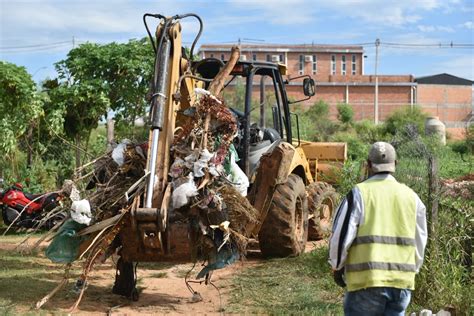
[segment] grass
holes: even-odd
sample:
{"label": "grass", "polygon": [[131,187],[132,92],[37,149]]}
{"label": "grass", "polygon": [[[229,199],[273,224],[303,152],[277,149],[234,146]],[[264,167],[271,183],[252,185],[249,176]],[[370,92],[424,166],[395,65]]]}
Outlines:
{"label": "grass", "polygon": [[[20,313],[28,313],[28,309],[39,299],[53,289],[61,278],[63,273],[61,269],[58,269],[46,259],[29,256],[20,254],[15,251],[10,251],[0,250],[0,315],[14,315]],[[5,236],[1,239],[5,242]]]}
{"label": "grass", "polygon": [[232,280],[232,289],[229,305],[227,311],[231,313],[248,314],[290,314],[339,315],[343,313],[342,306],[343,290],[333,282],[329,266],[327,262],[328,252],[327,247],[322,247],[311,252],[295,258],[275,259],[266,261],[255,267],[248,268]]}

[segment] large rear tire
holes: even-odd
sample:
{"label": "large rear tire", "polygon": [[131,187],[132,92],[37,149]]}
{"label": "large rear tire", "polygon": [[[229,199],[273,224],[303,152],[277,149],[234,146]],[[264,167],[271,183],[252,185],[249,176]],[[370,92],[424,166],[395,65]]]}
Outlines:
{"label": "large rear tire", "polygon": [[308,240],[319,240],[328,237],[331,231],[332,219],[335,212],[336,203],[338,199],[338,195],[333,187],[327,183],[323,182],[316,182],[311,184],[307,187],[309,212],[310,216],[308,227]]}
{"label": "large rear tire", "polygon": [[307,197],[303,180],[298,175],[290,174],[286,183],[281,184],[276,187],[271,205],[258,235],[260,250],[265,257],[281,257],[296,256],[304,252],[307,239],[308,229],[308,208]]}

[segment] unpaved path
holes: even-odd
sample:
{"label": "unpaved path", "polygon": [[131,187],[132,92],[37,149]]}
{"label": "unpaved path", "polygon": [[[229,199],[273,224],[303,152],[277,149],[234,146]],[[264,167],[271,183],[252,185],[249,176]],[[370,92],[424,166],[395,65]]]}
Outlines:
{"label": "unpaved path", "polygon": [[[191,283],[192,288],[201,295],[202,300],[196,302],[185,284],[184,277],[193,265],[186,264],[147,263],[138,265],[138,286],[140,293],[139,301],[135,302],[111,293],[115,272],[115,264],[110,258],[106,263],[96,265],[89,277],[89,284],[81,303],[75,314],[100,315],[155,315],[166,314],[207,315],[226,314],[230,312],[226,308],[229,300],[231,287],[231,278],[243,269],[256,265],[262,260],[258,251],[250,251],[247,259],[221,270],[214,271],[212,278],[213,285]],[[75,279],[71,278],[69,283],[62,291],[43,306],[43,310],[50,313],[67,313],[69,309],[74,303],[77,297],[71,290]],[[42,266],[51,271],[50,289],[61,280],[62,266],[52,264],[44,255],[40,249],[37,256],[33,259],[35,263]],[[6,239],[0,237],[0,250],[12,251],[20,239]],[[16,312],[31,312],[35,302],[20,302],[15,303]],[[81,266],[77,264],[73,267],[77,276],[81,272]],[[191,275],[196,275],[202,267],[197,265]],[[37,300],[41,299],[46,293],[39,290]],[[314,248],[314,244],[308,244],[307,250]],[[18,291],[21,296],[21,289],[11,289],[11,291]],[[44,249],[47,244],[43,243],[40,248]]]}

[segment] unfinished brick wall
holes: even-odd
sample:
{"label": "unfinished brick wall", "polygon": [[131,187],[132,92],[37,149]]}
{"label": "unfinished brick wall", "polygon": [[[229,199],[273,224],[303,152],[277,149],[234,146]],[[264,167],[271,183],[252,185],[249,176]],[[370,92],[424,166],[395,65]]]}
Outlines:
{"label": "unfinished brick wall", "polygon": [[422,107],[423,111],[431,115],[440,117],[439,118],[446,126],[448,134],[454,139],[459,138],[464,136],[465,128],[467,126],[467,122],[471,119],[473,110],[472,86],[450,85],[424,84],[418,84],[417,89],[417,103]]}

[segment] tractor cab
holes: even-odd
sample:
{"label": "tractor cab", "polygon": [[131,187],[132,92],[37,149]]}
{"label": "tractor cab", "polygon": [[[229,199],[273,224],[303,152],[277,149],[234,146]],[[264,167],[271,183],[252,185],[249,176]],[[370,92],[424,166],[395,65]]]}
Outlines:
{"label": "tractor cab", "polygon": [[[290,112],[289,106],[290,102],[286,93],[285,85],[289,82],[281,78],[286,72],[286,65],[257,61],[239,61],[234,67],[226,83],[222,95],[231,111],[236,117],[239,129],[239,135],[233,140],[240,160],[238,164],[249,178],[253,178],[261,156],[283,140],[291,144],[295,136],[299,138],[299,124],[292,124],[292,117],[297,115]],[[207,58],[193,64],[193,70],[203,78],[212,80],[224,65],[224,61],[214,58]],[[303,83],[303,92],[308,98],[314,95],[314,80],[305,75],[294,79],[305,77]]]}

